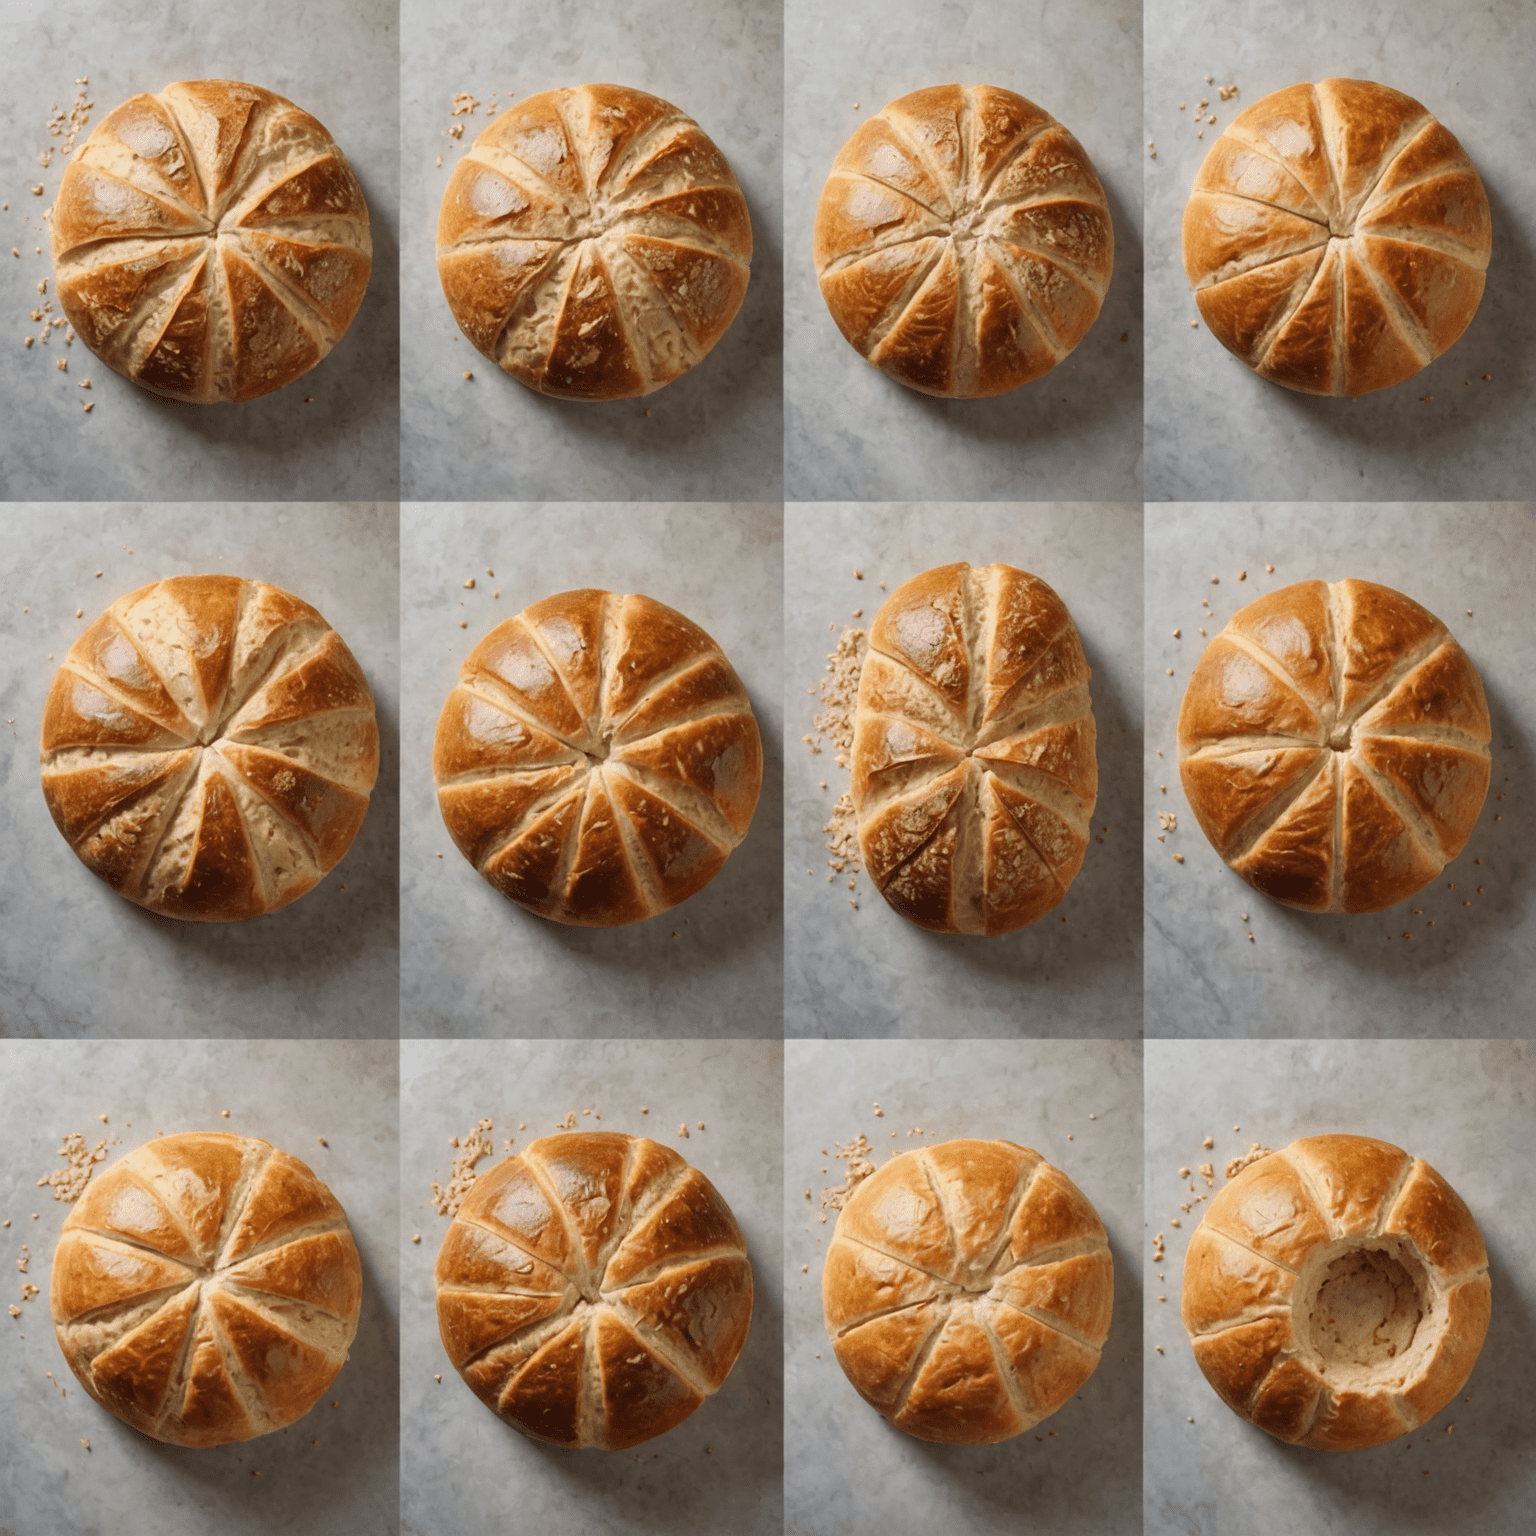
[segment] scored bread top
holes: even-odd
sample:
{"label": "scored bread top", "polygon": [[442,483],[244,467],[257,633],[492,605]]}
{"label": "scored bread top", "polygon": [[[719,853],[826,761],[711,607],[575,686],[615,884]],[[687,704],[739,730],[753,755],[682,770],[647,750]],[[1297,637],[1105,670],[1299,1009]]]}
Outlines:
{"label": "scored bread top", "polygon": [[94,1179],[65,1221],[54,1257],[50,1301],[58,1342],[73,1372],[96,1401],[134,1428],[158,1440],[203,1448],[241,1441],[282,1428],[307,1412],[339,1372],[356,1332],[361,1300],[361,1266],[344,1212],[329,1190],[302,1162],[260,1140],[217,1132],[164,1136],[141,1147]]}

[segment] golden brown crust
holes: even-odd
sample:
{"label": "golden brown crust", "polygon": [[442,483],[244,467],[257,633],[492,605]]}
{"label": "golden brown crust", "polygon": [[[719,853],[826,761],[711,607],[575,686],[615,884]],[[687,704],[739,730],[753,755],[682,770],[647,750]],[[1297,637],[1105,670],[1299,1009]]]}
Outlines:
{"label": "golden brown crust", "polygon": [[1089,158],[1069,132],[1027,99],[997,87],[946,85],[909,92],[863,123],[841,150],[822,192],[815,225],[814,257],[822,292],[836,325],[859,353],[896,381],[926,393],[953,398],[977,398],[1005,393],[1049,372],[1079,344],[1097,317],[1112,275],[1114,239],[1106,198]]}
{"label": "golden brown crust", "polygon": [[1219,341],[1264,378],[1309,393],[1356,396],[1403,382],[1451,346],[1470,323],[1482,293],[1492,248],[1488,201],[1477,172],[1453,136],[1414,99],[1370,81],[1331,79],[1274,92],[1241,112],[1215,142],[1203,163],[1184,213],[1183,247],[1186,272],[1202,316]]}
{"label": "golden brown crust", "polygon": [[1283,588],[1240,610],[1205,649],[1190,678],[1179,717],[1180,774],[1193,812],[1218,854],[1251,885],[1287,905],[1315,912],[1373,912],[1407,898],[1434,878],[1464,848],[1483,804],[1491,775],[1489,713],[1477,669],[1439,620],[1404,594],[1376,584],[1350,580],[1330,584],[1312,580]]}
{"label": "golden brown crust", "polygon": [[752,1274],[743,1237],[726,1203],[701,1172],[658,1143],[615,1133],[579,1133],[539,1139],[477,1181],[446,1235],[435,1269],[440,1334],[449,1359],[482,1401],[524,1433],[561,1446],[624,1449],[675,1427],[721,1387],[745,1343],[753,1306]]}
{"label": "golden brown crust", "polygon": [[351,652],[318,612],[292,595],[260,582],[220,575],[169,578],[121,597],[75,642],[54,679],[45,705],[41,737],[42,786],[55,823],[82,861],[121,895],[164,916],[200,921],[232,921],[279,909],[311,888],[343,858],[361,826],[378,772],[379,739],[371,691]]}
{"label": "golden brown crust", "polygon": [[1091,1205],[1064,1174],[1027,1148],[1003,1141],[954,1140],[895,1157],[859,1185],[840,1214],[821,1278],[825,1324],[839,1362],[856,1390],[896,1427],[927,1441],[988,1444],[1012,1437],[1056,1411],[1091,1376],[1111,1324],[1114,1270],[1104,1229]]}

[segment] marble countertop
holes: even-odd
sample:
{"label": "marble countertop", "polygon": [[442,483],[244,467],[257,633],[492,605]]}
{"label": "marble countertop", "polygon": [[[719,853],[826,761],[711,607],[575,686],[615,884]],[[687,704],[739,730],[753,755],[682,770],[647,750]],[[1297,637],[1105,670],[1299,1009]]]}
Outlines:
{"label": "marble countertop", "polygon": [[[1525,0],[1488,0],[1475,7],[1391,6],[1370,0],[1278,7],[1266,0],[1234,0],[1215,8],[1181,0],[1147,0],[1143,155],[1147,211],[1146,494],[1148,499],[1512,499],[1528,495],[1536,467],[1536,440],[1528,429],[1535,397],[1536,316],[1529,302],[1536,274],[1531,242],[1536,212],[1536,116],[1532,112],[1528,61],[1536,44],[1536,14]],[[1240,110],[1279,88],[1330,77],[1370,78],[1417,97],[1455,134],[1481,172],[1493,213],[1493,255],[1482,303],[1470,327],[1445,355],[1411,380],[1354,401],[1307,396],[1266,382],[1225,351],[1198,319],[1181,258],[1181,218],[1196,172],[1216,138]],[[1197,140],[1192,108],[1204,96],[1218,121]],[[1240,96],[1224,104],[1208,81],[1238,84]]]}
{"label": "marble countertop", "polygon": [[[1145,1529],[1147,1536],[1290,1536],[1299,1531],[1374,1536],[1465,1530],[1508,1536],[1529,1529],[1536,1478],[1529,1442],[1529,1363],[1536,1346],[1536,1224],[1523,1172],[1536,1125],[1536,1050],[1528,1040],[1309,1041],[1149,1041],[1146,1047],[1146,1235],[1162,1230],[1168,1239],[1163,1281],[1149,1267],[1144,1297]],[[1254,1141],[1279,1150],[1297,1137],[1332,1132],[1368,1135],[1392,1142],[1433,1165],[1465,1199],[1483,1231],[1490,1257],[1494,1307],[1487,1342],[1462,1395],[1420,1430],[1375,1449],[1335,1455],[1286,1445],[1231,1413],[1209,1387],[1190,1352],[1178,1313],[1184,1253],[1196,1219],[1170,1229],[1180,1200],[1177,1168],[1211,1160],[1219,1170]]]}
{"label": "marble countertop", "polygon": [[[1350,1036],[1529,1036],[1533,1029],[1529,998],[1536,971],[1536,895],[1531,888],[1533,812],[1529,794],[1536,715],[1536,642],[1530,627],[1530,593],[1536,581],[1536,509],[1528,505],[1344,504],[1256,506],[1196,504],[1146,508],[1144,844],[1146,915],[1146,1029],[1148,1036],[1332,1034]],[[1406,592],[1445,621],[1482,674],[1493,723],[1493,783],[1466,850],[1422,893],[1379,914],[1320,916],[1292,910],[1261,896],[1227,868],[1203,835],[1184,797],[1177,769],[1176,722],[1183,693],[1203,646],[1202,623],[1213,637],[1237,608],[1292,581],[1351,577],[1380,582]],[[1179,827],[1158,844],[1158,812],[1173,812]]]}
{"label": "marble countertop", "polygon": [[[399,302],[397,208],[399,197],[399,25],[394,0],[350,0],[346,6],[317,7],[306,0],[267,0],[261,6],[121,3],[98,0],[0,0],[0,31],[9,41],[0,62],[0,221],[0,305],[5,337],[0,352],[0,417],[7,425],[0,491],[7,499],[198,499],[395,498],[399,487]],[[90,102],[92,128],[128,97],[178,81],[211,77],[247,80],[286,96],[322,121],[342,148],[368,197],[374,253],[368,293],[346,336],[314,370],[270,396],[237,405],[199,407],[159,398],[110,370],[78,340],[66,348],[62,332],[26,351],[21,337],[39,330],[27,316],[43,302],[35,286],[45,279],[52,297],[52,265],[42,212],[52,204],[68,162],[45,127],[54,106],[67,113],[82,88]],[[49,168],[39,167],[38,156],[48,146],[55,149]]]}
{"label": "marble countertop", "polygon": [[[1139,1237],[1142,1140],[1141,1046],[1132,1041],[975,1041],[962,1049],[936,1041],[786,1041],[784,1193],[786,1532],[793,1536],[840,1536],[847,1532],[932,1530],[964,1536],[1031,1530],[1059,1536],[1140,1536],[1141,1442],[1138,1358],[1141,1348]],[[1077,1395],[1036,1429],[997,1446],[932,1445],[897,1431],[861,1400],[843,1374],[825,1335],[820,1274],[836,1217],[820,1222],[819,1192],[843,1183],[844,1167],[825,1154],[862,1132],[871,1139],[875,1157],[957,1137],[1004,1138],[1032,1147],[1067,1173],[1093,1202],[1108,1231],[1115,1265],[1115,1316],[1099,1367]]]}
{"label": "marble countertop", "polygon": [[[1142,338],[1142,181],[1137,120],[1142,58],[1142,10],[1136,0],[1020,0],[1009,6],[941,7],[915,0],[849,0],[832,7],[815,0],[786,0],[786,142],[784,159],[786,495],[795,500],[905,497],[950,500],[1083,498],[1141,500]],[[1084,145],[1105,187],[1115,227],[1115,273],[1103,310],[1081,345],[1047,377],[990,400],[945,401],[905,388],[870,366],[844,341],[821,298],[811,254],[815,214],[823,184],[840,148],[860,124],[891,100],[922,87],[951,81],[993,84],[1017,91],[1057,116]]]}
{"label": "marble countertop", "polygon": [[[788,1035],[1136,1035],[1141,1027],[1141,933],[1134,777],[1142,750],[1138,620],[1142,578],[1140,506],[1052,504],[1028,506],[833,504],[787,508],[785,624],[786,648],[785,1016]],[[861,870],[853,893],[844,878],[829,882],[823,828],[849,777],[829,747],[814,755],[801,743],[821,706],[808,692],[824,674],[827,657],[844,625],[868,628],[883,599],[909,576],[957,560],[1010,563],[1047,579],[1071,609],[1094,674],[1090,685],[1098,736],[1099,794],[1085,866],[1059,908],[1020,933],[988,938],[933,934],[910,923],[885,904]]]}
{"label": "marble countertop", "polygon": [[[398,1017],[398,882],[397,877],[399,606],[398,519],[393,505],[179,505],[152,507],[100,502],[92,505],[25,505],[0,508],[0,832],[16,877],[0,889],[0,1035],[245,1036],[321,1033],[331,1036],[394,1036]],[[383,760],[367,818],[347,856],[317,888],[276,914],[233,924],[182,922],[153,915],[118,896],[74,857],[52,823],[38,780],[40,717],[55,673],[76,637],[117,597],[168,575],[211,572],[257,577],[294,592],[317,607],[342,635],[369,679],[377,707]]]}
{"label": "marble countertop", "polygon": [[[0,1041],[0,1218],[11,1222],[0,1234],[10,1305],[22,1282],[12,1263],[24,1242],[32,1249],[27,1276],[43,1293],[22,1305],[19,1321],[0,1315],[9,1410],[0,1419],[0,1523],[11,1536],[110,1531],[119,1536],[255,1536],[322,1528],[339,1536],[372,1536],[398,1531],[398,1055],[394,1043],[329,1041],[142,1041]],[[241,1444],[199,1451],[162,1444],[132,1430],[94,1403],[74,1379],[56,1344],[47,1308],[52,1255],[67,1210],[35,1182],[61,1164],[55,1153],[64,1132],[108,1142],[107,1167],[159,1131],[195,1130],[231,1131],[268,1140],[309,1164],[343,1203],[363,1262],[363,1311],[348,1361],[320,1404],[288,1429]]]}
{"label": "marble countertop", "polygon": [[[605,1536],[619,1529],[637,1536],[710,1536],[727,1530],[749,1536],[777,1536],[783,1528],[781,1230],[778,1213],[783,1141],[783,1045],[765,1041],[407,1041],[402,1043],[401,1370],[402,1529],[409,1536],[502,1530],[515,1506],[517,1528],[561,1536]],[[431,1208],[429,1181],[446,1182],[453,1153],[448,1140],[492,1117],[497,1161],[513,1136],[515,1152],[554,1129],[574,1109],[579,1128],[649,1136],[678,1151],[708,1176],[729,1204],[747,1240],[755,1277],[754,1315],[746,1346],[722,1388],[679,1427],[627,1452],[567,1451],[527,1438],[488,1411],[459,1379],[442,1351],[436,1320],[432,1269],[448,1223]],[[675,1128],[686,1118],[691,1137],[679,1139]]]}
{"label": "marble countertop", "polygon": [[[780,162],[783,109],[783,49],[779,8],[749,0],[627,0],[621,5],[552,6],[521,0],[406,0],[402,7],[403,281],[402,487],[405,498],[569,499],[777,499],[782,493],[782,235]],[[471,91],[484,104],[590,82],[616,82],[663,96],[694,118],[728,158],[747,198],[755,238],[750,282],[741,310],[711,354],[682,378],[645,399],[593,404],[546,398],[504,374],[461,335],[442,293],[434,258],[439,203],[454,165],[487,124],[486,108],[454,118],[454,94]],[[463,126],[462,140],[448,137],[450,126]]]}
{"label": "marble countertop", "polygon": [[[782,1024],[782,522],[779,505],[417,505],[403,508],[405,588],[403,601],[405,785],[401,839],[401,897],[406,933],[402,958],[402,1020],[406,1034],[560,1036],[620,1034],[781,1036]],[[430,770],[436,721],[464,658],[490,629],[538,599],[584,585],[647,594],[684,612],[715,637],[748,690],[763,740],[765,760],[761,795],[749,834],[710,884],[689,901],[648,921],[614,929],[574,927],[542,919],[504,898],[460,856],[442,824]]]}

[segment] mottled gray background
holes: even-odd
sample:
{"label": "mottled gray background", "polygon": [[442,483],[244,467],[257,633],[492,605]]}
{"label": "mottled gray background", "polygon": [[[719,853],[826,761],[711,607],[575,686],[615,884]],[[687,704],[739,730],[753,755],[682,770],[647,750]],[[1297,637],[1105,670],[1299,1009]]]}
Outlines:
{"label": "mottled gray background", "polygon": [[[1157,1231],[1168,1240],[1162,1271],[1148,1264],[1144,1301],[1145,1525],[1146,1536],[1289,1536],[1312,1531],[1360,1536],[1440,1536],[1451,1531],[1510,1536],[1529,1530],[1536,1475],[1530,1432],[1529,1370],[1536,1344],[1536,1227],[1523,1170],[1536,1129],[1536,1049],[1528,1041],[1307,1040],[1149,1041],[1146,1047],[1145,1253]],[[1177,1207],[1191,1199],[1177,1169],[1212,1160],[1219,1190],[1227,1162],[1255,1141],[1278,1150],[1297,1138],[1326,1132],[1375,1136],[1433,1165],[1466,1201],[1482,1230],[1489,1253],[1494,1308],[1486,1344],[1462,1394],[1422,1429],[1373,1450],[1331,1454],[1287,1445],[1231,1413],[1207,1384],[1190,1351],[1179,1314],[1184,1253],[1203,1206],[1186,1216]]]}
{"label": "mottled gray background", "polygon": [[[232,503],[213,507],[104,504],[0,507],[0,835],[13,877],[0,886],[0,1035],[239,1036],[305,1035],[394,1037],[399,1023],[398,830],[399,529],[395,506]],[[277,913],[239,922],[191,923],[154,915],[118,895],[77,860],[52,823],[40,786],[38,760],[42,711],[54,676],[73,642],[118,597],[169,575],[225,573],[272,582],[312,603],[340,633],[367,676],[374,696],[381,739],[381,766],[366,820],[345,858],[315,889]]]}
{"label": "mottled gray background", "polygon": [[[785,296],[786,494],[793,499],[920,498],[951,500],[1141,499],[1142,182],[1136,122],[1142,63],[1141,8],[1134,0],[986,0],[977,4],[933,4],[926,0],[786,0]],[[950,82],[997,85],[1020,93],[1058,117],[1083,144],[1105,188],[1115,228],[1115,273],[1102,312],[1081,345],[1049,375],[1006,395],[986,400],[941,400],[902,386],[867,364],[844,340],[821,298],[812,258],[812,231],[821,190],[838,152],[857,127],[893,99],[923,87]]]}
{"label": "mottled gray background", "polygon": [[[1536,581],[1536,509],[1528,505],[1349,504],[1197,505],[1146,508],[1145,774],[1146,1028],[1148,1036],[1246,1035],[1435,1036],[1532,1035],[1531,986],[1536,977],[1536,897],[1531,888],[1533,815],[1528,793],[1536,722],[1536,635],[1532,634],[1530,593]],[[1463,853],[1419,894],[1378,914],[1320,915],[1292,910],[1259,894],[1228,869],[1202,833],[1184,798],[1177,767],[1176,723],[1185,688],[1205,644],[1200,626],[1213,637],[1239,607],[1295,581],[1349,577],[1379,582],[1405,592],[1443,620],[1482,674],[1492,720],[1492,782],[1482,814]],[[1157,843],[1159,811],[1174,812],[1179,828]]]}
{"label": "mottled gray background", "polygon": [[[319,6],[299,0],[216,6],[189,0],[0,0],[0,168],[0,307],[0,421],[4,421],[0,493],[5,499],[267,499],[393,498],[399,489],[399,306],[398,302],[399,82],[398,10],[392,0],[344,0]],[[45,278],[52,296],[52,264],[41,214],[52,204],[67,164],[45,126],[55,106],[69,113],[80,77],[87,78],[93,128],[128,97],[182,80],[229,78],[258,84],[290,99],[324,123],[357,174],[369,204],[374,259],[367,295],[346,336],[316,368],[270,396],[236,405],[193,406],[152,395],[94,358],[81,339],[66,348],[62,332],[24,352],[21,337],[39,331],[28,314],[42,303],[35,284]],[[39,167],[39,152],[54,146],[50,168]],[[68,374],[56,372],[57,357],[68,357]]]}
{"label": "mottled gray background", "polygon": [[[402,254],[403,416],[402,493],[410,499],[769,499],[782,495],[782,332],[781,131],[783,115],[782,23],[778,5],[749,0],[623,0],[554,6],[527,0],[405,0],[402,5],[401,150],[404,177]],[[741,309],[723,339],[691,372],[646,399],[599,403],[547,399],[503,373],[461,335],[441,290],[436,268],[435,232],[441,198],[457,161],[487,125],[487,107],[452,118],[454,93],[471,92],[484,104],[497,92],[497,110],[541,91],[598,82],[628,85],[669,100],[697,121],[731,163],[748,201],[755,242],[750,283]],[[453,125],[463,125],[462,140],[446,136]]]}
{"label": "mottled gray background", "polygon": [[[1147,0],[1143,154],[1147,212],[1146,493],[1149,499],[1514,498],[1529,495],[1536,464],[1536,441],[1528,429],[1534,400],[1531,364],[1536,324],[1529,298],[1536,281],[1531,229],[1536,216],[1536,114],[1532,110],[1529,61],[1536,46],[1536,13],[1527,0],[1482,0],[1476,5],[1402,5],[1379,0],[1233,0],[1218,6],[1183,0]],[[1278,88],[1331,77],[1369,78],[1417,98],[1454,133],[1479,169],[1493,212],[1493,256],[1480,309],[1461,339],[1427,370],[1393,388],[1350,400],[1307,396],[1264,381],[1224,350],[1199,319],[1180,255],[1182,215],[1196,172],[1215,139],[1240,110]],[[1197,140],[1193,108],[1203,96],[1218,121]],[[1236,82],[1240,96],[1221,103],[1215,86]]]}
{"label": "mottled gray background", "polygon": [[[11,1536],[68,1536],[110,1532],[117,1536],[265,1536],[276,1531],[382,1536],[398,1531],[399,1062],[395,1043],[273,1040],[263,1042],[143,1041],[0,1041],[0,1212],[6,1307],[21,1298],[14,1260],[24,1242],[32,1249],[27,1279],[41,1288],[15,1321],[0,1312],[0,1351],[5,1361],[7,1412],[0,1416],[0,1527]],[[197,1450],[158,1443],[113,1418],[78,1386],[55,1342],[48,1311],[52,1252],[68,1208],[35,1182],[63,1164],[55,1154],[64,1132],[109,1144],[104,1169],[161,1131],[168,1135],[190,1130],[228,1132],[265,1139],[307,1163],[345,1207],[362,1262],[363,1288],[359,1331],[339,1376],[312,1411],[289,1428],[242,1444]]]}
{"label": "mottled gray background", "polygon": [[[1027,1530],[1059,1536],[1128,1536],[1141,1530],[1140,1328],[1138,1238],[1142,1136],[1141,1046],[1133,1041],[968,1041],[793,1041],[786,1042],[784,1192],[786,1531],[793,1536],[846,1536],[850,1533],[934,1531],[951,1536],[990,1536]],[[871,1139],[874,1159],[956,1137],[1002,1138],[1030,1146],[1066,1172],[1093,1202],[1108,1231],[1115,1267],[1114,1320],[1099,1365],[1081,1391],[1036,1429],[995,1446],[934,1445],[899,1432],[861,1400],[843,1374],[825,1335],[820,1274],[837,1215],[820,1209],[821,1190],[842,1185],[846,1166],[827,1155],[862,1132]]]}
{"label": "mottled gray background", "polygon": [[[1142,563],[1140,506],[1061,504],[1034,505],[836,504],[787,507],[785,606],[786,651],[785,1026],[789,1036],[1137,1035],[1142,1025],[1140,877],[1132,830],[1138,813],[1134,777],[1142,748],[1138,619]],[[849,778],[829,744],[815,756],[803,742],[821,705],[811,693],[844,626],[869,627],[884,599],[910,576],[958,560],[1014,564],[1049,581],[1071,610],[1093,672],[1090,688],[1098,738],[1099,792],[1085,865],[1060,906],[1026,930],[994,937],[935,934],[913,925],[886,905],[864,872],[851,894],[845,874],[830,882],[823,827]]]}
{"label": "mottled gray background", "polygon": [[[718,1536],[777,1536],[783,1525],[781,1228],[778,1211],[783,1141],[783,1045],[777,1042],[702,1040],[499,1042],[402,1042],[402,1185],[402,1530],[410,1536],[534,1529],[552,1536]],[[448,1142],[488,1116],[494,1120],[495,1157],[479,1164],[483,1174],[504,1156],[508,1136],[516,1153],[555,1129],[571,1110],[581,1131],[620,1131],[662,1142],[705,1173],[730,1205],[746,1239],[754,1274],[754,1311],[748,1341],[723,1387],[680,1426],[629,1451],[566,1450],[527,1438],[484,1407],[455,1373],[442,1348],[436,1324],[433,1266],[449,1222],[431,1207],[429,1183],[446,1183],[454,1153]],[[690,1138],[676,1135],[685,1120]]]}

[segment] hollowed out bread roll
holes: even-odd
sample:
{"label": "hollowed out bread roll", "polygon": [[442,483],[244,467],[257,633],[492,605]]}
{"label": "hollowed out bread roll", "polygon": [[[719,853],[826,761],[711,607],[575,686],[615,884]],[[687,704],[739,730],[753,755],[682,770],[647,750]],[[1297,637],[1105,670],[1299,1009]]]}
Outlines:
{"label": "hollowed out bread roll", "polygon": [[637,89],[601,84],[539,93],[496,116],[455,168],[442,201],[437,234],[438,273],[455,320],[477,348],[520,382],[544,394],[574,400],[608,400],[647,395],[678,378],[706,355],[728,328],[746,294],[753,235],[746,202],[730,165],[700,127],[676,107]]}
{"label": "hollowed out bread roll", "polygon": [[1031,1150],[1009,1142],[958,1139],[896,1156],[856,1188],[839,1217],[823,1271],[824,1319],[838,1360],[856,1391],[898,1429],[929,1442],[991,1444],[1018,1435],[1060,1409],[1092,1375],[1109,1331],[1113,1305],[1113,1264],[1104,1228],[1091,1204],[1066,1175]]}
{"label": "hollowed out bread roll", "polygon": [[575,1133],[540,1139],[478,1180],[449,1228],[436,1264],[438,1322],[445,1351],[467,1384],[498,1415],[532,1438],[563,1446],[625,1449],[675,1428],[721,1387],[745,1343],[751,1320],[754,1282],[743,1236],[726,1202],[702,1173],[655,1141],[616,1133]]}
{"label": "hollowed out bread roll", "polygon": [[159,1137],[95,1177],[63,1225],[53,1264],[50,1303],[58,1342],[75,1376],[97,1402],[133,1428],[163,1442],[198,1448],[239,1442],[283,1428],[305,1415],[337,1377],[356,1333],[362,1292],[360,1261],[343,1208],[306,1165],[264,1141],[227,1134],[197,1133]]}
{"label": "hollowed out bread roll", "polygon": [[650,917],[694,895],[714,877],[747,833],[762,785],[762,743],[746,692],[717,644],[690,619],[647,597],[583,589],[540,600],[490,632],[466,659],[438,722],[433,763],[441,814],[459,850],[497,890],[545,918],[588,926],[618,926]]}
{"label": "hollowed out bread roll", "polygon": [[346,853],[363,822],[379,764],[379,739],[370,687],[345,644],[314,607],[267,583],[217,575],[168,578],[119,598],[72,646],[49,691],[41,732],[42,787],[54,821],[79,858],[119,894],[166,917],[205,921],[239,920],[276,910],[310,890]]}
{"label": "hollowed out bread roll", "polygon": [[1183,245],[1186,271],[1202,316],[1217,339],[1261,376],[1291,389],[1315,394],[1356,396],[1395,385],[1421,370],[1453,344],[1470,322],[1481,299],[1491,252],[1490,208],[1478,173],[1453,135],[1420,103],[1393,89],[1363,80],[1331,79],[1275,91],[1238,114],[1211,147],[1184,212]]}
{"label": "hollowed out bread roll", "polygon": [[1181,779],[1196,819],[1223,859],[1257,890],[1289,906],[1315,912],[1374,912],[1404,900],[1436,877],[1467,843],[1490,781],[1491,726],[1482,683],[1470,659],[1439,620],[1400,591],[1363,581],[1313,581],[1288,586],[1239,610],[1205,649],[1185,691],[1178,728]]}
{"label": "hollowed out bread roll", "polygon": [[1386,1143],[1348,1134],[1305,1138],[1248,1166],[1217,1194],[1191,1238],[1184,1268],[1182,1315],[1197,1362],[1211,1385],[1232,1410],[1282,1440],[1324,1450],[1345,1451],[1379,1445],[1417,1428],[1453,1399],[1468,1378],[1482,1346],[1492,1307],[1487,1255],[1478,1225],[1458,1195],[1431,1166]]}
{"label": "hollowed out bread roll", "polygon": [[896,381],[928,394],[960,398],[993,397],[1047,374],[1080,343],[1099,313],[1113,271],[1113,228],[1103,188],[1084,149],[1049,113],[1015,93],[992,86],[942,85],[906,94],[866,121],[841,150],[824,187],[816,217],[814,257],[823,296],[842,334],[860,354]]}
{"label": "hollowed out bread roll", "polygon": [[1083,647],[1066,607],[1045,581],[1009,566],[957,564],[928,570],[891,592],[871,626],[855,711],[851,783],[863,863],[888,903],[914,923],[936,931],[996,935],[1031,924],[1060,903],[1083,863],[1097,791],[1096,740]]}
{"label": "hollowed out bread roll", "polygon": [[314,367],[345,334],[367,290],[372,254],[368,209],[357,179],[325,128],[294,104],[257,86],[222,79],[169,84],[161,93],[135,95],[100,122],[65,172],[50,227],[57,291],[65,314],[86,344],[111,367],[156,394],[194,403],[243,402],[281,388]]}

